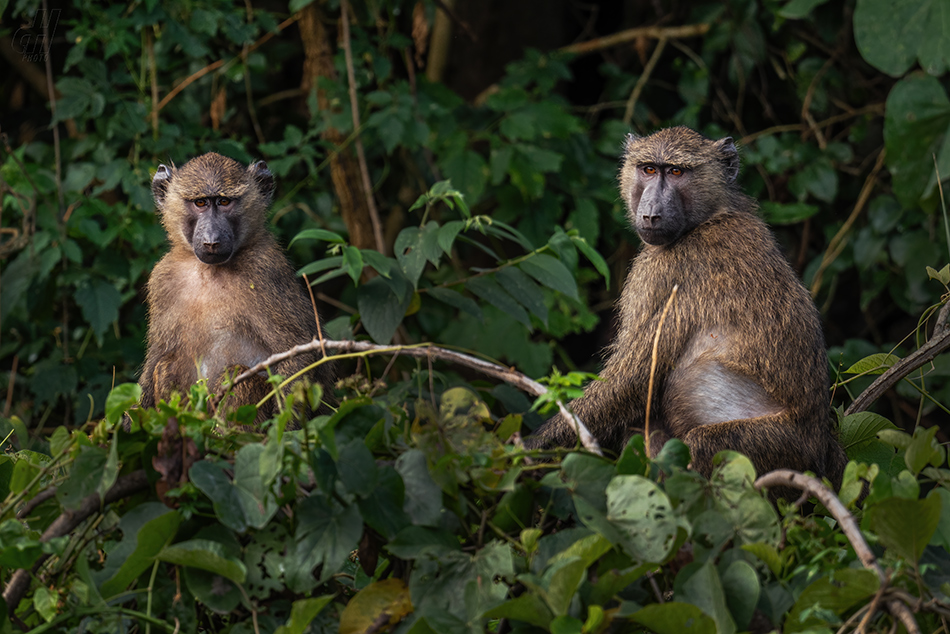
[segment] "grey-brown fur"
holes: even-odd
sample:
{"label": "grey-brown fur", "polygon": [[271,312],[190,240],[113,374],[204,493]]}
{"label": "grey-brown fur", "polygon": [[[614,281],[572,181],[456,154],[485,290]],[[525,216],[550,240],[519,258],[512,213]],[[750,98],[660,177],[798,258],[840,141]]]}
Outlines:
{"label": "grey-brown fur", "polygon": [[[646,226],[649,239],[633,262],[618,304],[620,327],[599,381],[592,382],[571,407],[605,447],[618,452],[630,436],[643,431],[653,343],[660,316],[675,284],[680,288],[660,334],[650,425],[653,456],[671,436],[682,439],[690,448],[694,468],[708,476],[714,455],[724,449],[738,450],[750,457],[760,474],[780,467],[812,471],[838,482],[847,459],[834,434],[830,416],[826,352],[818,313],[809,295],[781,253],[771,233],[756,214],[756,203],[737,188],[738,158],[732,139],[710,140],[687,128],[677,126],[643,138],[629,138],[620,174],[621,191],[631,222],[642,236],[643,214],[655,216]],[[559,415],[541,427],[528,446],[575,445],[575,433]],[[662,170],[667,186],[654,186],[644,169]]]}
{"label": "grey-brown fur", "polygon": [[[318,332],[310,299],[272,235],[266,230],[265,221],[274,186],[273,176],[262,161],[246,167],[231,159],[211,152],[191,160],[180,168],[159,166],[152,184],[153,193],[172,247],[154,268],[148,283],[148,352],[139,382],[142,389],[142,406],[151,407],[174,391],[185,393],[203,372],[216,390],[224,375],[247,369],[272,354],[311,340]],[[271,388],[261,375],[237,386],[227,408],[259,401]],[[286,378],[320,358],[318,354],[306,354],[281,362],[271,369]],[[310,373],[309,379],[329,388],[333,380],[332,370],[326,363]],[[204,240],[214,243],[225,233],[231,242],[227,255],[194,239],[203,229]],[[273,415],[273,399],[259,413],[258,422]],[[214,257],[225,261],[211,265],[200,258]],[[213,201],[227,203],[218,208]]]}

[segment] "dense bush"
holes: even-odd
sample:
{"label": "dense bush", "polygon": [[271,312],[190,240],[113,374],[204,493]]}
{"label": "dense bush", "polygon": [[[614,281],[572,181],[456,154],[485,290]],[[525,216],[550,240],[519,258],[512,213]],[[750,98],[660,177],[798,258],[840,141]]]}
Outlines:
{"label": "dense bush", "polygon": [[[566,2],[534,2],[569,25],[515,57],[444,55],[438,3],[291,2],[289,6],[146,1],[125,6],[79,1],[60,7],[0,0],[0,46],[14,71],[0,79],[4,104],[0,160],[3,231],[0,235],[0,385],[7,393],[0,424],[7,456],[0,458],[0,566],[10,609],[0,627],[44,631],[337,631],[548,631],[552,632],[806,630],[888,627],[908,605],[925,632],[947,627],[950,531],[944,430],[950,391],[942,321],[925,344],[950,283],[950,239],[941,183],[950,172],[945,21],[939,3],[817,0],[704,2],[668,9],[642,3],[580,9]],[[134,411],[128,433],[117,422],[138,397],[132,384],[144,353],[143,283],[165,246],[147,186],[156,165],[213,150],[243,161],[265,158],[279,180],[272,225],[314,287],[328,337],[410,345],[432,341],[497,359],[534,377],[595,367],[596,350],[610,339],[611,305],[637,244],[623,217],[614,177],[623,134],[669,124],[687,124],[714,136],[733,134],[742,146],[745,189],[755,196],[824,314],[843,440],[854,460],[840,492],[886,571],[880,575],[823,509],[803,514],[793,505],[772,506],[755,490],[748,460],[726,454],[710,482],[687,470],[686,447],[674,441],[651,460],[636,437],[616,460],[577,450],[528,454],[516,440],[541,420],[523,393],[456,365],[350,353],[336,413],[285,431],[291,407],[256,436],[224,428],[204,385],[155,411]],[[522,22],[492,26],[477,2],[459,2],[451,20],[457,50],[528,38],[542,29]],[[877,413],[842,411],[880,373],[901,376],[914,371],[883,399]],[[576,395],[581,374],[555,374],[549,399]],[[680,25],[642,29],[619,47],[591,37],[649,23]],[[490,86],[464,78],[496,74]],[[860,511],[861,478],[871,483]]]}

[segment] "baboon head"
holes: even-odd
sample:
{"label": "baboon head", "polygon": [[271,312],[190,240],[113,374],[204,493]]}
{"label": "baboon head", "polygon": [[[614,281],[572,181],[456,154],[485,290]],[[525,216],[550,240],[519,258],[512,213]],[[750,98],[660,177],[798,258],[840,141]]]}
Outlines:
{"label": "baboon head", "polygon": [[152,191],[164,225],[173,244],[184,244],[193,249],[195,256],[204,264],[219,265],[227,263],[235,253],[262,233],[266,213],[274,188],[274,179],[265,162],[259,161],[245,168],[238,162],[215,153],[208,153],[191,160],[180,168],[159,165],[152,182]]}
{"label": "baboon head", "polygon": [[628,209],[628,217],[642,240],[647,244],[660,246],[670,244],[721,210],[729,207],[729,203],[734,196],[740,195],[735,184],[739,169],[739,159],[735,145],[729,136],[715,142],[686,127],[663,129],[647,137],[628,135],[625,146],[620,178],[622,195]]}

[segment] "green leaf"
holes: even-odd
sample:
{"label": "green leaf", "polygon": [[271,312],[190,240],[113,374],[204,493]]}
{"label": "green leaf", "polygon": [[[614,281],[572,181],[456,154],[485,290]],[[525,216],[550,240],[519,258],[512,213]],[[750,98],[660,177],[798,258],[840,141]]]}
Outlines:
{"label": "green leaf", "polygon": [[297,271],[298,276],[308,275],[309,276],[321,271],[341,266],[343,262],[343,256],[332,256],[334,257],[325,258],[306,265]]}
{"label": "green leaf", "polygon": [[430,296],[442,302],[459,309],[471,315],[480,321],[483,319],[483,314],[479,306],[471,299],[451,289],[439,287],[430,287],[427,291]]}
{"label": "green leaf", "polygon": [[944,451],[940,444],[935,439],[935,435],[938,430],[937,425],[930,428],[916,427],[905,453],[905,463],[912,474],[916,475],[929,464],[935,467],[939,466],[943,463]]}
{"label": "green leaf", "polygon": [[736,630],[736,625],[728,607],[725,593],[717,571],[714,565],[708,561],[703,564],[694,563],[686,566],[676,577],[674,585],[674,593],[677,598],[697,606],[706,614],[712,617],[716,624],[717,634],[734,634]]}
{"label": "green leaf", "polygon": [[495,277],[504,289],[521,304],[535,315],[547,326],[548,310],[544,302],[544,295],[536,283],[520,270],[513,267],[505,267],[496,272]]}
{"label": "green leaf", "polygon": [[363,261],[374,269],[385,278],[391,278],[391,272],[393,268],[398,266],[397,262],[393,259],[385,256],[377,251],[368,249],[360,249],[361,255]]}
{"label": "green leaf", "polygon": [[811,631],[833,624],[817,616],[821,611],[814,608],[829,610],[839,616],[856,604],[873,596],[879,588],[879,580],[874,571],[842,568],[834,571],[833,578],[825,577],[812,583],[803,591],[785,619],[784,633]]}
{"label": "green leaf", "polygon": [[746,560],[734,560],[721,575],[721,580],[729,610],[733,617],[739,630],[743,631],[748,630],[761,594],[761,587],[758,575],[753,567]]}
{"label": "green leaf", "polygon": [[260,444],[248,444],[240,449],[235,458],[233,485],[247,523],[251,527],[260,529],[267,525],[278,509],[276,495],[265,486],[262,470],[262,457],[266,449]]}
{"label": "green leaf", "polygon": [[777,12],[779,15],[785,18],[792,19],[801,19],[806,17],[817,7],[827,2],[827,0],[791,0]]}
{"label": "green leaf", "polygon": [[875,353],[860,360],[843,372],[853,374],[860,374],[877,375],[882,374],[900,360],[900,357],[887,353]]}
{"label": "green leaf", "polygon": [[451,256],[451,252],[455,239],[460,231],[464,229],[465,221],[456,220],[454,221],[449,221],[439,228],[437,240],[439,246],[447,256]]}
{"label": "green leaf", "polygon": [[858,0],[853,17],[855,42],[860,53],[869,64],[893,77],[898,77],[906,73],[917,59],[928,74],[940,77],[950,66],[950,49],[945,37],[950,30],[950,11],[943,0],[904,0],[897,2],[885,0]]}
{"label": "green leaf", "polygon": [[919,561],[924,549],[933,537],[941,518],[941,497],[932,492],[926,499],[914,500],[898,497],[891,497],[875,504],[866,512],[870,529],[876,534],[884,546],[909,563],[915,564]]}
{"label": "green leaf", "polygon": [[542,284],[554,290],[565,294],[573,299],[579,299],[576,282],[573,276],[560,260],[545,254],[537,254],[519,263],[519,268]]}
{"label": "green leaf", "polygon": [[105,332],[112,323],[118,319],[119,309],[122,302],[121,296],[117,289],[112,284],[100,279],[93,279],[76,290],[75,299],[81,309],[84,319],[90,324],[97,339],[101,342]]}
{"label": "green leaf", "polygon": [[280,626],[276,629],[274,634],[304,634],[313,620],[322,610],[327,605],[336,597],[335,593],[314,598],[301,599],[293,602],[290,616],[286,623]]}
{"label": "green leaf", "polygon": [[415,525],[428,526],[439,526],[442,518],[442,491],[432,478],[429,471],[424,453],[418,449],[410,449],[399,456],[395,465],[396,470],[402,478],[405,486],[405,498],[404,509]]}
{"label": "green leaf", "polygon": [[817,214],[819,210],[818,206],[801,202],[795,203],[778,203],[770,201],[761,201],[760,206],[762,215],[767,222],[774,225],[786,225],[801,222]]}
{"label": "green leaf", "polygon": [[360,497],[364,498],[372,494],[377,484],[377,466],[372,454],[362,439],[355,439],[340,449],[340,455],[337,465],[340,479],[349,492]]}
{"label": "green leaf", "polygon": [[63,482],[57,489],[56,498],[66,509],[77,510],[84,499],[97,491],[108,457],[107,452],[99,447],[82,447],[70,471],[70,477]]}
{"label": "green leaf", "polygon": [[473,205],[478,202],[482,195],[489,176],[488,166],[483,158],[475,152],[470,150],[466,150],[448,158],[443,165],[444,174],[451,182],[466,198]]}
{"label": "green leaf", "polygon": [[41,585],[34,593],[33,598],[33,606],[43,619],[47,622],[52,621],[57,615],[57,608],[60,598],[60,593]]}
{"label": "green leaf", "polygon": [[943,267],[939,272],[928,265],[926,271],[928,275],[928,279],[935,279],[942,283],[945,286],[950,285],[950,264]]}
{"label": "green leaf", "polygon": [[426,259],[422,244],[425,239],[425,233],[417,227],[407,227],[400,232],[394,244],[394,253],[399,264],[409,281],[413,284],[414,288],[418,288],[418,280],[426,264]]}
{"label": "green leaf", "polygon": [[677,532],[679,527],[669,499],[655,483],[639,475],[619,475],[612,479],[606,489],[607,501],[607,519],[620,530],[624,538],[620,544],[621,548],[637,562],[662,563],[666,560],[676,542]]}
{"label": "green leaf", "polygon": [[[886,102],[884,133],[887,167],[892,176],[894,193],[905,208],[913,208],[922,201],[935,197],[937,185],[933,159],[936,155],[940,173],[945,178],[950,172],[950,146],[947,133],[950,126],[950,100],[940,82],[935,77],[912,75],[901,80],[891,89]],[[877,42],[873,45],[890,56],[890,51]],[[891,23],[900,24],[900,19],[890,18]]]}
{"label": "green leaf", "polygon": [[[287,587],[296,592],[306,592],[338,572],[352,551],[356,548],[363,533],[363,523],[358,508],[354,505],[344,505],[319,493],[314,493],[297,503],[297,529],[295,537],[296,544],[289,559],[286,573]],[[314,569],[322,565],[319,579],[313,577]]]}
{"label": "green leaf", "polygon": [[343,266],[355,284],[358,284],[364,265],[360,249],[352,246],[348,246],[344,248],[343,257]]}
{"label": "green leaf", "polygon": [[152,565],[154,557],[175,537],[181,518],[177,511],[156,502],[147,502],[135,507],[122,516],[118,524],[123,536],[122,541],[109,552],[105,566],[95,575],[102,597],[108,599],[124,591],[138,576]]}
{"label": "green leaf", "polygon": [[376,277],[359,287],[357,293],[357,303],[361,319],[367,332],[374,341],[379,344],[386,344],[390,342],[397,328],[402,321],[409,303],[409,296],[398,297],[384,278]]}
{"label": "green leaf", "polygon": [[605,284],[609,289],[610,283],[610,269],[603,257],[583,238],[578,236],[571,236],[571,239],[577,249],[581,251],[595,267],[605,280]]}
{"label": "green leaf", "polygon": [[879,431],[886,429],[898,429],[894,424],[882,416],[871,412],[860,412],[845,417],[840,424],[840,432],[839,441],[846,450],[863,442],[876,439]]}
{"label": "green leaf", "polygon": [[531,330],[531,324],[529,316],[517,301],[492,278],[486,276],[472,278],[466,283],[466,287],[475,295],[495,306],[526,326]]}
{"label": "green leaf", "polygon": [[159,560],[181,566],[188,566],[204,570],[221,576],[238,584],[243,584],[247,576],[247,570],[245,566],[239,559],[229,556],[226,551],[226,547],[221,543],[205,539],[191,539],[164,548],[155,557]]}
{"label": "green leaf", "polygon": [[717,634],[715,621],[704,613],[699,607],[688,603],[674,601],[661,604],[652,604],[644,607],[628,617],[630,619],[646,627],[657,634]]}
{"label": "green leaf", "polygon": [[777,577],[780,575],[783,564],[782,558],[775,547],[771,544],[762,542],[743,544],[741,548],[746,551],[751,553],[766,564],[771,572]]}
{"label": "green leaf", "polygon": [[194,485],[212,501],[214,511],[218,519],[227,527],[237,532],[244,532],[248,528],[239,493],[223,470],[230,465],[202,460],[194,463],[189,471],[189,478]]}
{"label": "green leaf", "polygon": [[130,409],[140,401],[142,391],[140,386],[136,383],[124,383],[117,386],[110,391],[106,399],[105,411],[106,419],[111,425],[115,425],[123,416],[126,411]]}

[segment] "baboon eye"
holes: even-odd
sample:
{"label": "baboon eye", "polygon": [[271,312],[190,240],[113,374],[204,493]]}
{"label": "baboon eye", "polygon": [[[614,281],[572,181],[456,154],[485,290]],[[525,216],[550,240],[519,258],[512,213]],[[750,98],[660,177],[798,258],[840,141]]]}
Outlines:
{"label": "baboon eye", "polygon": [[653,175],[657,173],[657,170],[655,166],[649,165],[647,165],[642,168],[644,173],[648,175]]}
{"label": "baboon eye", "polygon": [[199,198],[194,201],[193,202],[195,206],[201,208],[205,207],[208,203],[207,199],[203,198]]}
{"label": "baboon eye", "polygon": [[232,201],[233,200],[227,197],[219,197],[217,200],[217,205],[223,207],[225,207],[231,204]]}
{"label": "baboon eye", "polygon": [[673,176],[680,176],[683,174],[683,170],[679,168],[675,167],[669,169],[669,174]]}

